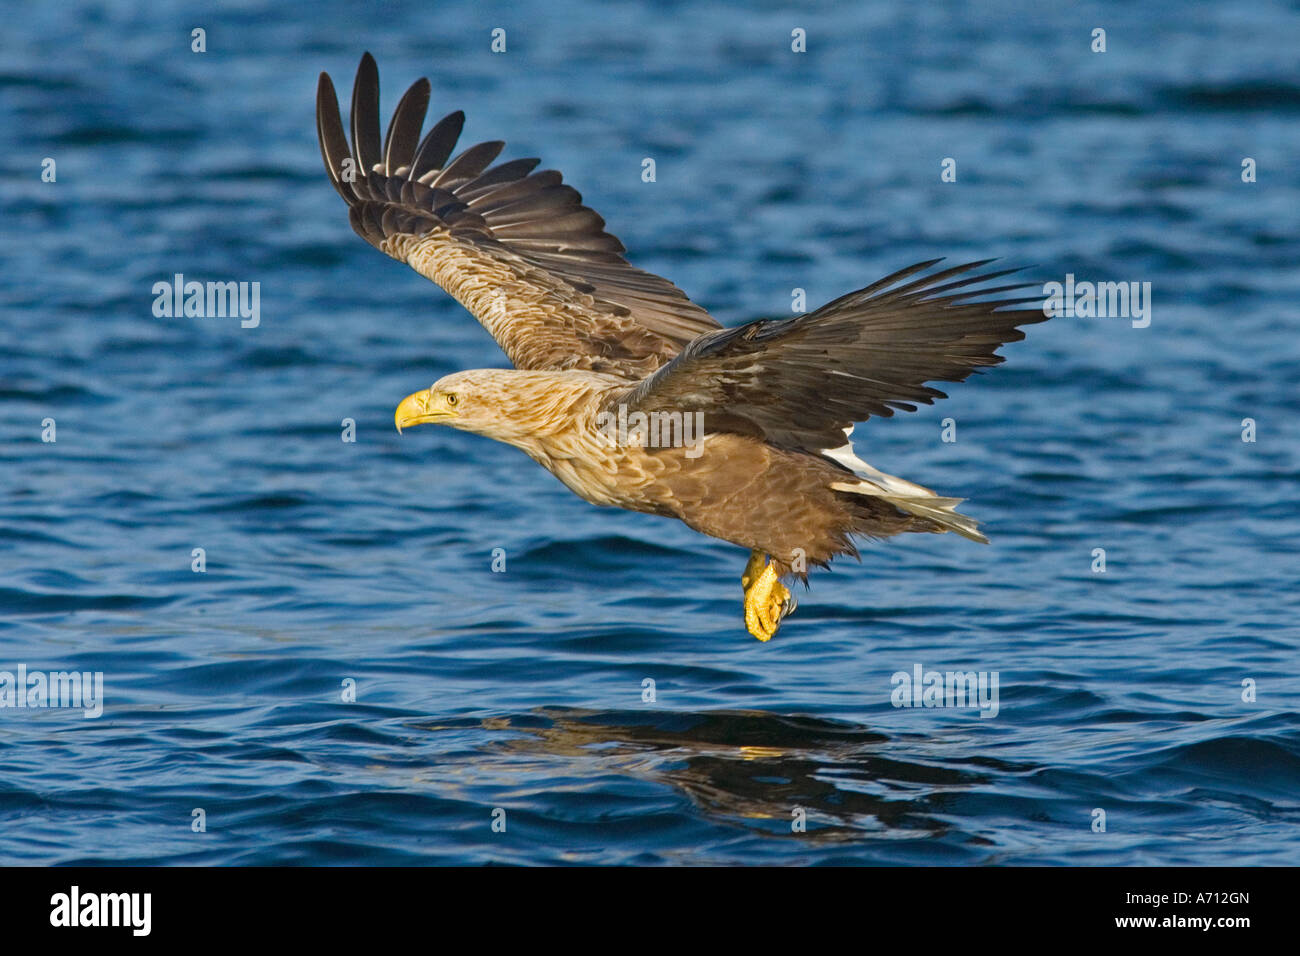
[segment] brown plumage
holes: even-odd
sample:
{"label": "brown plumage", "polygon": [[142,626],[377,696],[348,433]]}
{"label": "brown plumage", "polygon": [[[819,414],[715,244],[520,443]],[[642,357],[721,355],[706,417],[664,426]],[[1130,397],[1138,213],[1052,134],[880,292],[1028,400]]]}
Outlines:
{"label": "brown plumage", "polygon": [[516,369],[458,372],[400,403],[397,426],[438,421],[518,446],[589,502],[679,518],[693,529],[752,549],[745,580],[747,621],[754,636],[769,638],[789,608],[789,594],[774,579],[800,576],[840,554],[856,554],[853,537],[951,531],[984,542],[973,520],[955,511],[958,500],[880,472],[856,457],[848,437],[855,422],[947,397],[926,382],[964,380],[975,370],[1002,362],[995,349],[1024,337],[1016,326],[1044,320],[1042,310],[1006,310],[1038,297],[988,298],[1029,284],[987,285],[1014,270],[978,272],[989,260],[933,271],[940,259],[913,265],[808,314],[725,329],[669,282],[626,263],[621,244],[556,171],[535,171],[535,158],[491,165],[505,144],[484,142],[451,157],[465,118],[450,113],[420,139],[430,88],[423,79],[404,95],[380,144],[378,70],[368,53],[361,60],[353,90],[349,147],[330,78],[321,74],[317,104],[319,145],[332,182],[349,205],[351,226],[369,242],[434,281],[464,305],[498,341]]}

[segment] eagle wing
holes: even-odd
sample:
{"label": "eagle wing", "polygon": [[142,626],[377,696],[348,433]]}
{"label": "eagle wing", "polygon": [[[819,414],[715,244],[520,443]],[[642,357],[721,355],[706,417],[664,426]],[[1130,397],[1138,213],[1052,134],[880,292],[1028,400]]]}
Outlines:
{"label": "eagle wing", "polygon": [[533,171],[540,160],[523,158],[491,166],[504,147],[500,141],[480,143],[451,157],[465,120],[462,111],[448,114],[420,138],[431,89],[426,78],[415,83],[400,100],[382,144],[380,140],[378,71],[374,59],[366,52],[356,74],[351,105],[351,147],[345,133],[333,84],[327,74],[320,75],[317,100],[317,129],[323,160],[336,189],[349,205],[351,226],[368,242],[429,278],[464,305],[490,332],[517,368],[536,370],[582,369],[623,376],[634,382],[669,361],[689,341],[720,326],[670,281],[633,267],[623,257],[623,244],[604,230],[604,222],[554,170]]}
{"label": "eagle wing", "polygon": [[702,412],[705,431],[747,434],[784,447],[822,453],[844,445],[846,429],[873,416],[891,417],[896,409],[914,411],[917,403],[931,404],[947,394],[924,383],[932,381],[961,382],[976,370],[1003,362],[995,352],[1002,344],[1025,338],[1018,326],[1045,320],[1042,309],[1000,311],[1008,306],[1042,300],[1039,296],[966,301],[1029,286],[1029,282],[975,290],[972,286],[1019,270],[970,274],[992,260],[957,266],[904,282],[943,260],[931,260],[903,269],[862,290],[848,294],[811,313],[780,320],[762,320],[705,334],[691,342],[679,355],[626,392],[611,397],[610,406],[625,404],[630,411]]}

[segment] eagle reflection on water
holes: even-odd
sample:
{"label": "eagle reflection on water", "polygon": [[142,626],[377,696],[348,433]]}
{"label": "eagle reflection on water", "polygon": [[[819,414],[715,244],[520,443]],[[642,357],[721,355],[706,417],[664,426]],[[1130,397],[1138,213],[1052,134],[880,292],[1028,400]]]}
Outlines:
{"label": "eagle reflection on water", "polygon": [[[822,843],[852,843],[866,836],[925,837],[941,835],[949,830],[941,818],[948,793],[990,782],[973,761],[969,769],[886,755],[889,737],[855,724],[803,716],[791,716],[744,710],[697,713],[653,713],[542,707],[526,714],[474,720],[477,727],[503,736],[492,741],[491,751],[509,764],[511,777],[520,774],[519,761],[546,763],[552,758],[590,760],[584,779],[611,774],[667,785],[688,797],[705,816],[777,837],[784,835]],[[798,809],[804,813],[806,832],[791,828]],[[425,726],[426,731],[452,729],[447,725]],[[967,834],[966,838],[984,845],[984,839]]]}

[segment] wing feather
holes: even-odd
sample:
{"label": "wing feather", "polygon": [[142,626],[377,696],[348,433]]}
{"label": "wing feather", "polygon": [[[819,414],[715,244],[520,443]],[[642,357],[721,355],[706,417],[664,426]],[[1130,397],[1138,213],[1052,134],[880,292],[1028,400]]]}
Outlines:
{"label": "wing feather", "polygon": [[421,80],[411,86],[399,103],[385,138],[384,151],[384,169],[389,176],[396,176],[399,169],[404,166],[409,167],[420,139],[420,133],[427,110],[430,96],[430,83],[426,80]]}
{"label": "wing feather", "polygon": [[[418,180],[428,173],[437,171],[445,164],[456,144],[463,128],[465,117],[463,111],[456,111],[442,118],[429,132],[421,142],[408,174],[409,179]],[[322,74],[323,79],[328,79],[327,74]]]}
{"label": "wing feather", "polygon": [[366,56],[361,61],[354,83],[351,111],[351,124],[353,153],[360,171],[368,174],[380,160],[379,101],[379,83],[377,66],[372,57]]}

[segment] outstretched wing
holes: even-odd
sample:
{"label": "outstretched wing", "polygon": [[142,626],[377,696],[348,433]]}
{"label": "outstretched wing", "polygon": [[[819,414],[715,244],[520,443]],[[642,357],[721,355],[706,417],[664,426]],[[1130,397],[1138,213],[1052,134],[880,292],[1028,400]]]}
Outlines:
{"label": "outstretched wing", "polygon": [[699,334],[718,328],[718,323],[669,281],[631,266],[622,256],[623,244],[604,230],[604,222],[554,170],[534,172],[538,159],[519,159],[492,166],[505,143],[486,141],[451,157],[465,118],[459,111],[445,117],[420,139],[431,88],[426,78],[415,83],[400,100],[382,145],[380,140],[378,71],[374,59],[366,52],[358,68],[351,105],[351,148],[344,131],[333,85],[327,73],[320,76],[317,100],[317,130],[324,163],[337,190],[349,204],[351,225],[366,241],[440,285],[480,321],[519,369],[586,369],[638,379],[662,365]]}
{"label": "outstretched wing", "polygon": [[818,453],[843,446],[845,429],[872,416],[891,417],[895,409],[915,411],[915,403],[931,404],[947,394],[924,383],[931,381],[961,382],[977,369],[1003,362],[995,352],[1002,344],[1025,338],[1017,326],[1045,320],[1042,310],[999,311],[1010,305],[1041,301],[1041,297],[1006,298],[971,302],[966,300],[1028,287],[1030,282],[976,290],[969,287],[1019,270],[969,275],[992,259],[954,267],[902,284],[903,280],[943,260],[932,260],[909,267],[808,314],[781,320],[761,320],[700,336],[668,364],[610,402],[641,411],[703,412],[705,431],[750,434],[781,446]]}

